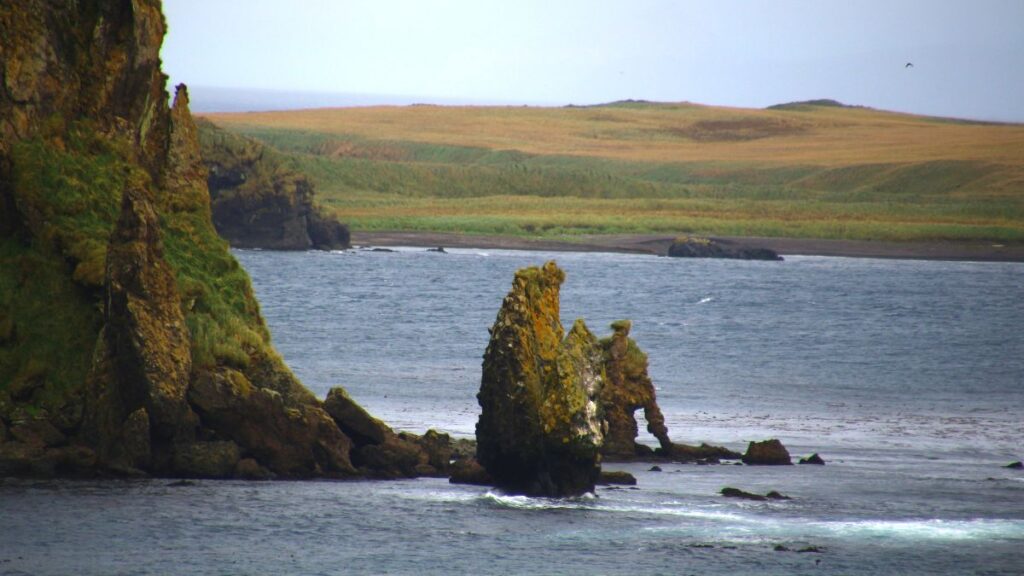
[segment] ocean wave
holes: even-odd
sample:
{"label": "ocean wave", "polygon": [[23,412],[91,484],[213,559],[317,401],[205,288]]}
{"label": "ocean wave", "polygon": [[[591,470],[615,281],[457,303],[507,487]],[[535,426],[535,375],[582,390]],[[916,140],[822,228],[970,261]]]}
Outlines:
{"label": "ocean wave", "polygon": [[933,519],[929,520],[881,520],[830,522],[809,522],[809,526],[843,537],[892,538],[918,540],[982,540],[1005,539],[1024,539],[1024,520],[986,519],[964,520],[950,520]]}
{"label": "ocean wave", "polygon": [[542,498],[504,494],[492,491],[478,497],[480,501],[497,507],[524,510],[581,510],[614,514],[624,514],[648,516],[669,516],[720,522],[749,523],[758,522],[755,519],[736,513],[687,507],[672,503],[660,505],[626,505],[608,502],[590,494],[581,497],[566,499]]}

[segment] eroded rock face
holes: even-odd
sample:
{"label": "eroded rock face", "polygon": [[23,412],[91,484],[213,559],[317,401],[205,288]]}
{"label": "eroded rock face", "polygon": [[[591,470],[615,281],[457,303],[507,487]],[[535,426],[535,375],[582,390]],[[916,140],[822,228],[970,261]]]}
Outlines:
{"label": "eroded rock face", "polygon": [[208,171],[208,184],[212,200],[213,220],[219,234],[236,247],[292,250],[348,248],[350,235],[347,227],[328,216],[314,204],[315,189],[311,181],[288,164],[279,154],[254,140],[222,130],[207,121],[201,121],[199,125],[202,156]]}
{"label": "eroded rock face", "polygon": [[[206,170],[201,161],[197,128],[189,112],[187,88],[178,85],[170,107],[158,55],[165,28],[158,0],[99,0],[84,2],[0,1],[0,246],[0,475],[89,475],[102,474],[269,478],[348,477],[360,474],[350,459],[357,447],[309,391],[298,382],[273,349],[248,278],[213,229]],[[413,473],[426,471],[432,456],[415,441],[397,438],[375,457],[379,467],[414,458]],[[339,232],[324,224],[319,234],[337,239]]]}
{"label": "eroded rock face", "polygon": [[566,336],[560,321],[559,292],[565,273],[550,261],[541,268],[529,268],[518,271],[491,330],[491,339],[484,356],[482,381],[478,399],[482,410],[476,429],[478,461],[497,485],[510,491],[532,495],[561,496],[577,495],[592,491],[600,472],[600,448],[604,440],[603,410],[599,399],[605,378],[600,343],[579,319]]}
{"label": "eroded rock face", "polygon": [[643,408],[648,430],[658,440],[663,450],[671,450],[672,445],[663,416],[657,404],[655,390],[647,371],[648,365],[647,356],[628,335],[632,324],[627,320],[612,323],[613,335],[601,341],[603,350],[607,381],[603,389],[601,398],[608,427],[603,453],[610,456],[631,457],[637,454],[638,448],[635,440],[638,434],[638,426],[634,415],[637,410]]}
{"label": "eroded rock face", "polygon": [[305,478],[317,476],[343,477],[356,475],[357,471],[350,461],[351,441],[340,429],[318,402],[300,402],[286,397],[273,389],[256,386],[241,372],[227,369],[200,374],[189,389],[189,400],[200,416],[203,424],[221,437],[232,440],[249,456],[281,478]]}
{"label": "eroded rock face", "polygon": [[[172,445],[193,441],[198,420],[185,398],[190,383],[191,355],[189,335],[180,306],[173,273],[163,257],[163,247],[156,213],[144,189],[128,188],[123,197],[121,217],[110,242],[107,259],[106,308],[107,323],[103,332],[105,354],[104,365],[110,369],[100,378],[93,410],[109,412],[99,418],[106,422],[96,429],[101,455],[112,460],[131,455],[118,453],[133,442],[121,436],[129,415],[145,408],[151,441],[158,460],[163,460]],[[141,463],[130,457],[124,464],[135,466]]]}

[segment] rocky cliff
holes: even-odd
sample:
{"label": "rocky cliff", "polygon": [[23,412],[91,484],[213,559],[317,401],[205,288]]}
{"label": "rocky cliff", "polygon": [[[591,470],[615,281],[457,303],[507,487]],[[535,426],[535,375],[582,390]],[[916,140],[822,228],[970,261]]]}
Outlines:
{"label": "rocky cliff", "polygon": [[566,336],[559,317],[559,291],[565,275],[552,261],[539,268],[528,268],[518,271],[491,330],[491,339],[484,356],[482,380],[478,398],[482,410],[476,429],[478,460],[497,486],[515,492],[533,495],[556,496],[578,495],[593,490],[600,471],[600,448],[603,442],[604,428],[600,397],[604,376],[600,344],[580,319]]}
{"label": "rocky cliff", "polygon": [[315,191],[312,182],[288,163],[282,155],[258,142],[220,129],[208,121],[200,120],[198,124],[202,158],[208,170],[208,185],[212,201],[213,222],[218,232],[234,246],[239,247],[291,250],[318,249],[343,249],[349,247],[349,230],[314,204]]}
{"label": "rocky cliff", "polygon": [[671,450],[672,445],[664,419],[656,400],[655,390],[647,371],[648,365],[647,356],[629,336],[631,321],[623,320],[612,324],[613,334],[601,341],[604,357],[607,383],[602,392],[601,398],[608,427],[603,453],[610,456],[627,457],[637,456],[651,450],[645,446],[637,443],[638,428],[634,412],[643,408],[648,431],[658,440],[663,450]]}
{"label": "rocky cliff", "polygon": [[[637,458],[657,458],[681,461],[698,461],[740,458],[740,454],[722,447],[707,444],[693,445],[674,443],[671,439],[656,397],[655,387],[648,373],[648,357],[629,335],[632,324],[628,319],[612,323],[613,334],[601,340],[606,380],[601,397],[608,431],[601,452],[609,459],[629,460]],[[648,432],[658,440],[659,447],[653,451],[649,446],[637,442],[638,430],[635,413],[643,408]]]}
{"label": "rocky cliff", "polygon": [[[70,3],[26,0],[0,3],[0,289],[0,475],[146,474],[227,477],[283,477],[391,475],[395,449],[370,462],[352,463],[369,442],[345,434],[346,426],[294,378],[274,349],[247,276],[214,230],[197,129],[188,110],[188,91],[180,85],[170,107],[158,56],[165,26],[157,0],[94,0]],[[416,442],[406,448],[419,460],[430,459]]]}

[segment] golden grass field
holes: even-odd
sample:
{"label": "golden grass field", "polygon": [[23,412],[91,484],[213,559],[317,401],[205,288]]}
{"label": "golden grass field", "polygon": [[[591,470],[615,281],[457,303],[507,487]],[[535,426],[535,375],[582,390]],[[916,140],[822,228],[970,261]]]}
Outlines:
{"label": "golden grass field", "polygon": [[589,107],[451,107],[424,105],[205,115],[218,125],[262,140],[290,154],[318,182],[320,201],[358,229],[394,229],[558,236],[585,233],[699,233],[733,235],[869,239],[1024,242],[1024,125],[968,122],[830,105],[793,105],[780,109],[740,109],[696,105],[628,102]]}

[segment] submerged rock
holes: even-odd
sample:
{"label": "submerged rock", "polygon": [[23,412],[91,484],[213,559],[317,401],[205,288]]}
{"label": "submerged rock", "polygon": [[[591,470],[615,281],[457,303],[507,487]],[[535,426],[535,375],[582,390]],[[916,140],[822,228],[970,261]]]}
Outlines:
{"label": "submerged rock", "polygon": [[688,236],[682,236],[673,241],[668,250],[668,256],[675,257],[706,258],[718,258],[756,260],[783,261],[782,257],[772,250],[766,248],[734,246],[730,241]]}
{"label": "submerged rock", "polygon": [[484,356],[481,387],[477,397],[482,410],[476,428],[478,461],[499,487],[517,493],[557,497],[579,495],[593,490],[600,471],[600,451],[604,438],[604,425],[600,397],[604,374],[601,346],[582,321],[577,320],[566,337],[560,321],[559,290],[565,276],[554,262],[518,271],[491,330],[491,338]]}
{"label": "submerged rock", "polygon": [[807,457],[801,458],[798,462],[799,464],[804,465],[824,465],[826,461],[824,461],[817,452]]}
{"label": "submerged rock", "polygon": [[791,498],[782,494],[776,490],[770,491],[765,495],[762,495],[748,492],[732,487],[725,487],[720,492],[722,496],[726,497],[743,499],[755,501],[778,500],[791,500]]}
{"label": "submerged rock", "polygon": [[720,492],[722,496],[726,497],[743,499],[755,501],[763,501],[768,500],[766,496],[761,495],[748,492],[732,487],[724,487]]}
{"label": "submerged rock", "polygon": [[1005,468],[1014,469],[1024,469],[1024,462],[1018,461],[1009,464],[1005,466]]}
{"label": "submerged rock", "polygon": [[747,451],[742,457],[742,463],[749,465],[792,465],[790,456],[788,452],[781,442],[777,439],[770,439],[760,442],[750,442]]}

